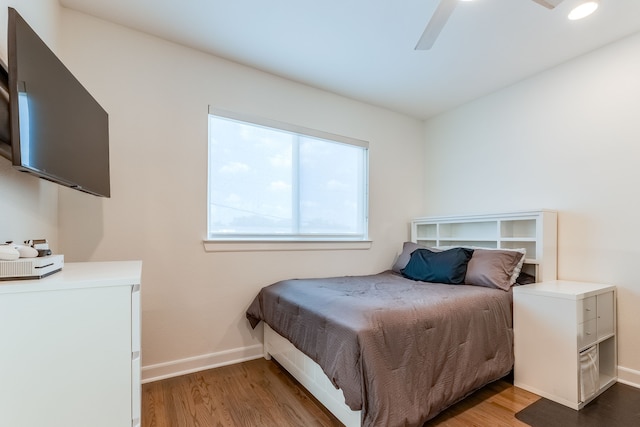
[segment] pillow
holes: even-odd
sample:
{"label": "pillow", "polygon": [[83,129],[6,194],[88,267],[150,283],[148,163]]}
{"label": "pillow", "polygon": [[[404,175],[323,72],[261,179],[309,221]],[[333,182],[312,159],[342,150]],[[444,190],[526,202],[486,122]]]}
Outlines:
{"label": "pillow", "polygon": [[[417,249],[421,248],[426,249],[427,247],[418,244],[413,242],[404,242],[402,251],[396,260],[392,267],[392,271],[401,274],[402,270],[405,268],[409,261],[412,253]],[[436,248],[427,248],[433,252],[440,252],[440,250]]]}
{"label": "pillow", "polygon": [[406,267],[401,271],[404,276],[413,280],[437,283],[456,284],[463,284],[467,270],[467,266],[471,258],[474,251],[471,249],[459,247],[440,252],[435,252],[425,248],[416,249],[411,255]]}
{"label": "pillow", "polygon": [[508,290],[514,284],[520,273],[525,257],[525,249],[514,250],[502,249],[475,249],[472,257],[468,264],[467,272],[465,280],[465,284]]}

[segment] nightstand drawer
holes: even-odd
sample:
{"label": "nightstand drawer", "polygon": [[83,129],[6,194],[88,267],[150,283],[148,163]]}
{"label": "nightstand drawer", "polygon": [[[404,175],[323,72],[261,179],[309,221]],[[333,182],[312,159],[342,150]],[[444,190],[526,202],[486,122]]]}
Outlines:
{"label": "nightstand drawer", "polygon": [[597,338],[597,323],[596,319],[592,319],[578,325],[578,348],[581,349],[590,345],[596,342]]}
{"label": "nightstand drawer", "polygon": [[597,296],[597,333],[598,339],[615,334],[614,296],[614,292],[608,292]]}
{"label": "nightstand drawer", "polygon": [[592,296],[578,301],[577,323],[582,323],[596,318],[596,296]]}

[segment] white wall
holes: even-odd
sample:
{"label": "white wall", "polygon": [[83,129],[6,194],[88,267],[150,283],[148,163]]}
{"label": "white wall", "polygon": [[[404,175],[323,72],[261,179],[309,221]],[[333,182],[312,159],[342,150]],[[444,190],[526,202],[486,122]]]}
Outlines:
{"label": "white wall", "polygon": [[618,285],[618,317],[620,378],[640,385],[640,316],[640,284],[636,270],[640,259],[639,198],[637,192],[640,173],[640,33],[632,36],[431,120],[426,124],[426,213],[433,214],[498,211],[533,208],[558,209],[559,278],[609,283]]}
{"label": "white wall", "polygon": [[[112,199],[100,199],[60,188],[60,241],[67,260],[143,259],[143,362],[147,378],[261,353],[260,343],[244,318],[245,310],[261,287],[283,278],[374,273],[389,268],[403,241],[409,238],[408,220],[422,213],[424,139],[422,123],[407,117],[299,84],[65,9],[62,14],[63,60],[110,114]],[[202,241],[206,234],[207,110],[209,104],[223,109],[255,115],[370,141],[370,235],[374,243],[370,250],[330,251],[204,253]]]}
{"label": "white wall", "polygon": [[[37,238],[47,238],[52,249],[57,249],[58,233],[58,189],[56,185],[26,174],[19,172],[12,167],[11,162],[0,156],[0,242],[12,240],[16,242]],[[57,0],[0,0],[0,56],[6,65],[8,61],[7,52],[7,7],[14,7],[39,34],[42,39],[55,51],[57,44],[60,7]]]}

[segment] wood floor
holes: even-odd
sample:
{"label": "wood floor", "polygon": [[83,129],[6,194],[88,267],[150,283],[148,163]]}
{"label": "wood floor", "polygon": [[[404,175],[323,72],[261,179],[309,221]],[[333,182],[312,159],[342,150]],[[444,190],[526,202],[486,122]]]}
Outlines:
{"label": "wood floor", "polygon": [[[273,427],[342,426],[340,422],[325,409],[298,383],[275,362],[260,359],[146,384],[142,388],[142,427]],[[428,423],[424,427],[486,427],[515,427],[528,425],[516,420],[514,414],[540,398],[535,395],[515,387],[504,379],[487,386],[444,412]]]}

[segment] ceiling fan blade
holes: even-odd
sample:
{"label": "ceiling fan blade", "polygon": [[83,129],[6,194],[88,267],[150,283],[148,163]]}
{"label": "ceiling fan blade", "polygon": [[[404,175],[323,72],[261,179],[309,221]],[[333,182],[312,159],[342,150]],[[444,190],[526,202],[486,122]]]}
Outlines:
{"label": "ceiling fan blade", "polygon": [[432,47],[441,31],[458,3],[458,0],[441,0],[426,27],[415,48],[415,50],[427,50]]}
{"label": "ceiling fan blade", "polygon": [[559,5],[563,0],[532,0],[535,2],[550,9],[552,9]]}

